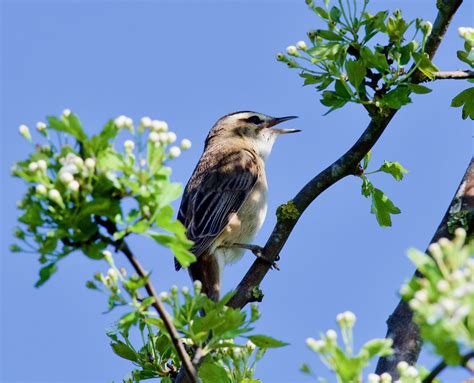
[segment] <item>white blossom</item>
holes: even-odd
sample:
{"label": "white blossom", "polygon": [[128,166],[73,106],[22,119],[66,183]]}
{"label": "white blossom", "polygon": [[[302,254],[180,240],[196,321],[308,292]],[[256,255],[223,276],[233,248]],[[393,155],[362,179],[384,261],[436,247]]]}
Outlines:
{"label": "white blossom", "polygon": [[181,149],[186,150],[190,149],[192,145],[191,141],[188,139],[184,139],[182,140],[180,145]]}
{"label": "white blossom", "polygon": [[428,36],[431,34],[432,28],[433,27],[431,22],[429,21],[424,21],[420,23],[420,27],[423,33]]}
{"label": "white blossom", "polygon": [[47,127],[47,125],[43,122],[37,122],[36,127],[39,132],[43,132]]}
{"label": "white blossom", "polygon": [[78,181],[74,180],[70,181],[67,186],[69,190],[71,190],[73,192],[77,192],[79,189],[80,185]]}
{"label": "white blossom", "polygon": [[34,172],[37,170],[38,170],[38,163],[36,162],[31,162],[28,166],[29,171]]}
{"label": "white blossom", "polygon": [[287,53],[290,55],[294,56],[298,55],[297,48],[295,46],[291,45],[286,48]]}
{"label": "white blossom", "polygon": [[135,147],[135,145],[134,141],[130,140],[126,140],[123,145],[124,145],[125,150],[128,151],[133,151]]}
{"label": "white blossom", "polygon": [[180,147],[174,146],[170,148],[169,152],[169,156],[172,158],[176,158],[180,156],[181,154],[181,149],[179,148]]}
{"label": "white blossom", "polygon": [[167,132],[168,130],[168,124],[164,121],[158,120],[155,120],[151,121],[151,128],[153,131],[160,132]]}
{"label": "white blossom", "polygon": [[141,118],[140,123],[142,126],[146,128],[151,127],[152,123],[152,121],[150,117],[146,116]]}
{"label": "white blossom", "polygon": [[71,182],[74,178],[72,174],[66,171],[61,171],[59,175],[60,180],[65,184],[67,184]]}
{"label": "white blossom", "polygon": [[48,197],[53,201],[59,204],[59,205],[63,205],[63,201],[61,196],[58,190],[54,189],[51,189],[48,193]]}
{"label": "white blossom", "polygon": [[246,347],[251,350],[253,350],[257,347],[256,346],[251,340],[248,340],[246,344]]}
{"label": "white blossom", "polygon": [[181,290],[184,295],[188,295],[189,293],[189,288],[185,286],[181,288]]}
{"label": "white blossom", "polygon": [[173,132],[168,132],[167,135],[167,142],[170,143],[170,144],[175,142],[177,138],[177,135]]}
{"label": "white blossom", "polygon": [[406,361],[402,361],[397,364],[397,368],[399,372],[403,372],[406,371],[409,366],[407,362]]}
{"label": "white blossom", "polygon": [[70,116],[71,112],[71,110],[66,108],[66,109],[63,110],[62,115],[62,116],[66,117]]}
{"label": "white blossom", "polygon": [[331,329],[330,329],[326,331],[326,336],[329,340],[334,341],[338,340],[337,339],[337,334],[335,330]]}
{"label": "white blossom", "polygon": [[416,368],[414,366],[410,366],[406,369],[405,374],[406,376],[412,378],[416,378],[418,376],[418,372]]}
{"label": "white blossom", "polygon": [[156,143],[160,141],[160,134],[154,131],[151,131],[148,137],[148,139],[152,142]]}
{"label": "white blossom", "polygon": [[37,161],[38,168],[43,171],[46,171],[47,167],[47,162],[45,160],[41,159]]}
{"label": "white blossom", "polygon": [[96,162],[93,158],[87,158],[85,161],[85,166],[89,169],[91,170],[95,168]]}
{"label": "white blossom", "polygon": [[428,295],[427,291],[423,289],[424,290],[418,290],[414,295],[416,299],[423,302],[427,301],[428,297]]}
{"label": "white blossom", "polygon": [[310,337],[306,339],[306,343],[313,351],[318,352],[322,350],[326,345],[326,342],[322,340],[315,340],[315,339]]}
{"label": "white blossom", "polygon": [[298,41],[296,45],[297,48],[304,51],[307,49],[307,46],[305,41]]}
{"label": "white blossom", "polygon": [[346,311],[342,313],[341,313],[336,316],[336,320],[339,324],[341,326],[353,326],[356,320],[356,318],[355,314],[350,311]]}
{"label": "white blossom", "polygon": [[109,268],[107,272],[108,278],[109,276],[112,280],[116,280],[118,276],[118,275],[117,271],[113,268]]}
{"label": "white blossom", "polygon": [[165,291],[164,291],[160,293],[159,296],[161,300],[165,301],[169,299],[169,293]]}
{"label": "white blossom", "polygon": [[46,195],[47,193],[47,189],[44,184],[40,184],[38,185],[37,185],[35,189],[36,193],[42,195]]}
{"label": "white blossom", "polygon": [[445,292],[449,291],[450,287],[449,283],[445,280],[443,279],[439,281],[438,281],[436,286],[439,291],[443,293],[447,293]]}
{"label": "white blossom", "polygon": [[27,126],[23,124],[19,126],[19,133],[25,138],[30,141],[31,141],[31,135],[28,126]]}
{"label": "white blossom", "polygon": [[472,33],[473,35],[474,33],[474,28],[466,27],[459,27],[458,30],[459,35],[464,38],[466,38],[467,35]]}
{"label": "white blossom", "polygon": [[391,383],[392,381],[392,377],[389,373],[385,372],[384,373],[380,375],[381,380],[379,381],[382,383]]}
{"label": "white blossom", "polygon": [[371,372],[368,376],[368,383],[379,383],[380,381],[380,376],[376,374],[372,373]]}

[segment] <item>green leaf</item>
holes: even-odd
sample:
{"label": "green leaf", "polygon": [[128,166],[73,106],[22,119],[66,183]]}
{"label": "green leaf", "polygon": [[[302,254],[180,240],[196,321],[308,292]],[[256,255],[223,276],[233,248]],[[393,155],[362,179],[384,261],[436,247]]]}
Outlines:
{"label": "green leaf", "polygon": [[121,210],[119,205],[119,201],[109,198],[102,197],[98,197],[93,200],[86,203],[83,206],[80,210],[76,218],[76,222],[80,221],[92,215],[102,216],[106,216],[112,219],[114,219],[117,214],[121,214]]}
{"label": "green leaf", "polygon": [[346,67],[347,73],[349,80],[356,88],[360,86],[362,83],[365,77],[366,72],[366,68],[363,62],[358,60],[356,61],[347,61],[346,63]]}
{"label": "green leaf", "polygon": [[424,75],[430,79],[434,79],[434,72],[440,71],[439,70],[431,61],[426,53],[417,52],[413,52],[413,57],[416,63],[418,70],[420,70]]}
{"label": "green leaf", "polygon": [[36,281],[35,287],[39,287],[45,283],[51,276],[53,274],[57,271],[57,264],[55,263],[51,263],[41,268],[39,272],[40,278],[37,282]]}
{"label": "green leaf", "polygon": [[182,191],[182,187],[181,184],[177,183],[167,183],[165,184],[164,184],[160,191],[157,195],[157,199],[158,205],[160,208],[168,205],[172,202],[176,200],[180,196]]}
{"label": "green leaf", "polygon": [[412,102],[409,96],[410,92],[409,88],[405,86],[398,86],[397,88],[389,92],[385,95],[383,97],[380,101],[381,104],[389,107],[393,109],[398,109],[402,106]]}
{"label": "green leaf", "polygon": [[123,358],[134,362],[138,362],[137,353],[126,344],[120,341],[117,342],[111,342],[110,344],[115,354]]}
{"label": "green leaf", "polygon": [[83,130],[80,123],[79,119],[75,115],[71,113],[69,116],[65,117],[63,116],[61,120],[53,116],[48,116],[47,119],[49,128],[57,131],[66,133],[70,134],[74,137],[80,142],[84,142],[87,140],[87,136]]}
{"label": "green leaf", "polygon": [[383,165],[378,170],[389,174],[392,175],[395,180],[399,181],[403,179],[404,175],[408,173],[409,171],[403,167],[400,163],[387,161],[385,160]]}
{"label": "green leaf", "polygon": [[453,98],[451,105],[453,107],[459,107],[463,106],[462,111],[462,118],[467,120],[468,116],[471,120],[474,120],[474,87],[466,89]]}
{"label": "green leaf", "polygon": [[315,7],[314,10],[320,17],[327,20],[329,17],[328,12],[321,7]]}
{"label": "green leaf", "polygon": [[248,336],[248,339],[252,341],[257,347],[266,349],[269,348],[276,348],[283,347],[288,345],[289,344],[275,339],[268,336],[262,335],[251,335],[253,336]]}
{"label": "green leaf", "polygon": [[90,155],[96,156],[99,152],[103,150],[108,146],[111,139],[115,138],[119,130],[119,129],[116,125],[113,120],[110,120],[99,134],[95,135],[88,140],[85,144],[86,152]]}
{"label": "green leaf", "polygon": [[401,212],[399,208],[394,205],[393,203],[380,189],[374,188],[372,192],[372,200],[371,213],[376,215],[376,218],[380,226],[387,227],[392,225],[391,214],[398,214]]}
{"label": "green leaf", "polygon": [[368,353],[368,360],[375,356],[387,356],[393,354],[392,343],[393,343],[392,339],[374,339],[363,345],[362,350]]}
{"label": "green leaf", "polygon": [[209,361],[205,361],[199,369],[199,377],[202,379],[203,383],[226,383],[230,382],[229,378],[228,378],[226,370],[222,367]]}
{"label": "green leaf", "polygon": [[327,30],[323,30],[320,29],[316,30],[317,35],[327,40],[332,41],[338,41],[342,40],[343,37],[340,35],[334,32]]}
{"label": "green leaf", "polygon": [[408,84],[408,86],[411,90],[412,91],[417,94],[426,94],[431,92],[433,90],[429,88],[428,87],[417,84]]}
{"label": "green leaf", "polygon": [[342,14],[341,10],[335,6],[333,6],[330,11],[330,14],[331,20],[335,21],[339,21],[340,17]]}
{"label": "green leaf", "polygon": [[373,184],[369,181],[367,177],[363,176],[362,175],[363,182],[361,188],[361,192],[363,196],[368,197],[369,197],[374,189],[374,188]]}

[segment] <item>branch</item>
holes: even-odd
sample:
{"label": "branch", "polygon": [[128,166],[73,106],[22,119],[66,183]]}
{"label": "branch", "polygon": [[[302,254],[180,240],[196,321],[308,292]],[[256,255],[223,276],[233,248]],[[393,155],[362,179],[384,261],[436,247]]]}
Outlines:
{"label": "branch", "polygon": [[[285,217],[278,217],[277,223],[263,250],[264,257],[271,262],[267,262],[257,259],[251,266],[237,287],[236,292],[228,304],[230,307],[241,308],[251,301],[255,301],[254,292],[270,269],[270,264],[276,261],[282,249],[303,212],[320,194],[343,178],[349,175],[357,174],[357,169],[360,162],[366,154],[376,143],[397,111],[393,109],[383,109],[371,115],[371,121],[366,129],[357,141],[345,154],[306,184],[291,202],[292,213]],[[435,54],[454,14],[463,0],[438,0],[439,11],[430,36],[426,44],[425,51],[431,60]],[[412,76],[413,82],[421,82],[426,78],[421,72],[415,71]]]}
{"label": "branch", "polygon": [[[393,339],[394,354],[390,356],[379,359],[376,370],[377,375],[386,372],[391,374],[394,380],[398,378],[397,365],[400,361],[405,361],[410,364],[414,364],[418,358],[422,342],[421,339],[418,326],[413,322],[413,314],[407,302],[401,300],[394,311],[388,318],[387,323],[388,328],[386,337]],[[474,207],[474,159],[471,159],[468,168],[448,209],[433,237],[429,244],[436,242],[442,237],[449,238],[453,236],[449,233],[448,223],[452,214],[456,213],[462,210],[468,210],[473,217]],[[474,232],[474,223],[471,219],[471,226],[468,230],[468,234]],[[421,276],[420,272],[416,271],[414,276]]]}
{"label": "branch", "polygon": [[[150,297],[154,297],[153,306],[161,317],[182,362],[188,377],[191,383],[199,383],[200,381],[197,374],[197,371],[190,359],[180,339],[180,337],[173,323],[171,318],[163,305],[156,292],[153,285],[148,279],[148,275],[132,252],[127,243],[123,240],[113,241],[113,243],[116,247],[116,249],[121,251],[126,257],[132,265],[138,275],[146,280],[145,288]],[[105,221],[99,218],[96,221],[105,228],[109,234],[113,235],[117,230],[115,224],[109,220]],[[200,355],[200,349],[195,353]]]}
{"label": "branch", "polygon": [[[443,360],[423,379],[422,383],[431,383],[447,366],[446,362]],[[473,351],[464,355],[461,359],[460,367],[461,366],[466,366],[468,362],[471,358],[474,358],[474,351]]]}
{"label": "branch", "polygon": [[467,79],[473,79],[474,77],[474,71],[472,70],[464,70],[462,71],[444,71],[436,72],[434,73],[435,79],[434,77],[435,80],[448,79],[458,79],[462,80]]}

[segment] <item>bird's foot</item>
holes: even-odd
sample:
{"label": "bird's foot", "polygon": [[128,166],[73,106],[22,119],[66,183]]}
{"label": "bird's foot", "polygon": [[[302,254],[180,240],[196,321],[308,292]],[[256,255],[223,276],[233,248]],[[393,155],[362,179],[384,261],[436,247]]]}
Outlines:
{"label": "bird's foot", "polygon": [[280,270],[279,266],[278,265],[275,261],[278,261],[281,257],[277,256],[276,260],[274,261],[267,258],[264,254],[264,248],[260,246],[249,244],[235,243],[234,242],[233,247],[237,247],[249,250],[258,258],[264,261],[269,264],[272,269]]}

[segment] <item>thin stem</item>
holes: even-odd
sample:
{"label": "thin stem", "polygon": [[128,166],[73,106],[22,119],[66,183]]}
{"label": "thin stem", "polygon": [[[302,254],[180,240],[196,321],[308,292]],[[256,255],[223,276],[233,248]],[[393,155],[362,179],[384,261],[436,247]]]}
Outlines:
{"label": "thin stem", "polygon": [[[447,366],[446,362],[443,360],[437,365],[436,365],[434,369],[423,379],[422,383],[431,383]],[[468,362],[471,358],[474,358],[474,351],[472,351],[462,356],[460,366],[466,366]]]}

